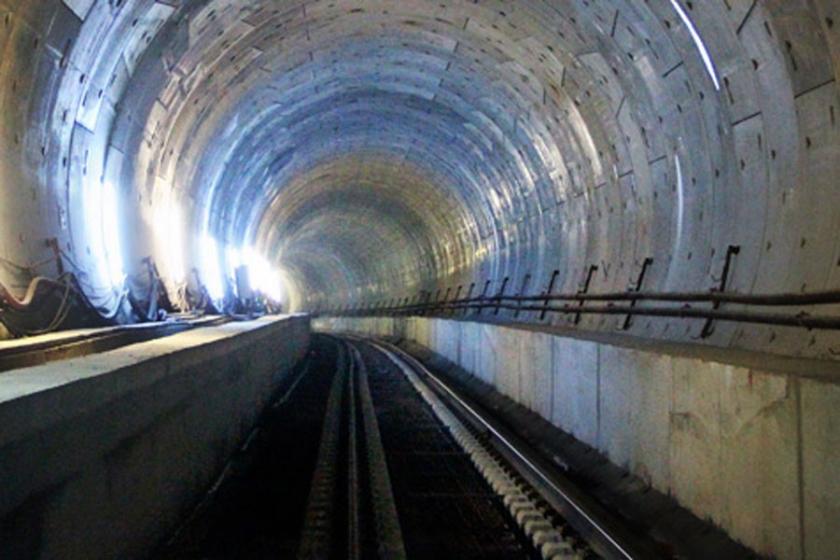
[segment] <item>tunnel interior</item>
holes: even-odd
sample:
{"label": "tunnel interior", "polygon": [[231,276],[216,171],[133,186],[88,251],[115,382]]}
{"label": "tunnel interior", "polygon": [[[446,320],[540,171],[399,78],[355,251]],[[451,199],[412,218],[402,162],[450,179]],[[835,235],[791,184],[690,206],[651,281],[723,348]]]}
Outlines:
{"label": "tunnel interior", "polygon": [[[567,292],[611,292],[642,284],[652,292],[720,290],[742,293],[802,293],[836,289],[840,272],[837,205],[827,204],[837,172],[836,84],[838,37],[831,2],[380,2],[140,1],[2,2],[2,240],[2,281],[9,299],[23,300],[34,279],[72,274],[91,309],[107,320],[137,320],[127,301],[146,310],[158,276],[176,310],[196,305],[185,293],[200,293],[219,308],[236,293],[235,268],[246,263],[255,285],[293,310],[315,311],[477,294]],[[721,324],[708,339],[714,345],[829,356],[837,337],[822,332],[804,338],[794,329]],[[633,323],[635,335],[676,340],[698,339],[698,322],[654,317]],[[615,330],[622,318],[587,315],[578,326],[587,330]]]}
{"label": "tunnel interior", "polygon": [[[146,385],[145,364],[124,344],[125,378],[113,374],[105,350],[83,355],[99,365],[99,379],[57,361],[33,382],[23,370],[0,376],[0,417],[27,420],[4,423],[41,442],[40,422],[55,421],[57,438],[78,433],[60,424],[93,403],[83,383],[116,383],[93,396],[116,395],[146,422],[190,418],[190,409],[168,417],[153,407],[178,393],[199,403],[226,443],[216,458],[200,440],[190,442],[207,478],[220,457],[233,450],[278,381],[277,362],[289,371],[308,354],[311,324],[391,339],[484,390],[490,387],[509,410],[538,417],[620,470],[642,493],[652,488],[757,552],[784,558],[818,557],[834,547],[840,490],[837,486],[840,330],[840,132],[839,128],[840,2],[822,0],[0,0],[0,340],[107,325],[116,339],[133,328],[189,331],[150,345],[160,386]],[[185,351],[208,372],[258,363],[241,381],[241,403],[219,374],[199,391],[196,371],[162,365]],[[241,425],[224,424],[217,411],[228,409]],[[177,447],[180,425],[160,437]],[[152,430],[142,444],[165,448]],[[3,351],[32,340],[0,341]],[[22,473],[26,462],[0,454]]]}
{"label": "tunnel interior", "polygon": [[[22,2],[0,1],[3,61],[0,173],[3,183],[0,281],[8,304],[47,299],[35,327],[49,327],[66,283],[32,282],[69,276],[93,319],[124,322],[147,317],[158,277],[175,311],[210,302],[219,308],[236,295],[235,268],[246,263],[254,285],[292,310],[315,311],[500,293],[608,292],[642,286],[652,292],[721,290],[743,293],[804,293],[831,290],[840,284],[840,247],[836,235],[840,211],[829,201],[836,175],[838,36],[832,2],[699,2],[657,1],[397,2],[139,1],[50,0]],[[821,331],[805,338],[795,329],[727,323],[702,339],[714,345],[829,357],[837,337]],[[703,322],[653,317],[633,322],[632,334],[655,339],[696,340]],[[614,331],[623,318],[585,315],[579,329]],[[546,321],[566,324],[568,317],[550,316]]]}

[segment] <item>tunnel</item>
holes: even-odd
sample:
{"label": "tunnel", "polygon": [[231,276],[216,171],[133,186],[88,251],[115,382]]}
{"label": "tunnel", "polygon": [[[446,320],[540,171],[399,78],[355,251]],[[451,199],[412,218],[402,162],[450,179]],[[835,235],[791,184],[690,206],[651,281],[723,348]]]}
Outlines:
{"label": "tunnel", "polygon": [[[840,336],[840,129],[840,3],[832,0],[0,0],[0,358],[16,365],[0,370],[0,417],[9,431],[0,440],[0,475],[13,490],[0,501],[8,557],[146,557],[212,480],[286,374],[338,351],[336,362],[390,355],[395,376],[415,360],[456,376],[465,388],[508,404],[529,434],[580,445],[692,522],[695,531],[742,554],[786,559],[831,558],[840,544]],[[130,449],[132,435],[107,443],[145,407],[160,404],[179,391],[218,407],[205,423],[227,434],[211,453],[187,446],[206,464],[172,476],[189,478],[160,519],[132,518],[124,543],[86,549],[78,541],[82,527],[61,520],[108,503],[106,515],[122,516],[112,475],[142,453],[128,450],[98,475],[88,473],[94,458],[55,477],[46,473],[74,447]],[[151,360],[168,360],[159,377],[123,377],[148,344]],[[151,447],[178,446],[181,437],[158,427],[146,433]],[[198,381],[215,366],[263,373]],[[91,486],[92,506],[68,489],[78,476]],[[150,450],[143,463],[174,496]],[[161,426],[161,410],[136,426]],[[94,337],[89,350],[77,350],[79,337]],[[60,508],[47,496],[63,487]],[[374,402],[381,383],[370,370]],[[674,541],[691,540],[672,527]]]}

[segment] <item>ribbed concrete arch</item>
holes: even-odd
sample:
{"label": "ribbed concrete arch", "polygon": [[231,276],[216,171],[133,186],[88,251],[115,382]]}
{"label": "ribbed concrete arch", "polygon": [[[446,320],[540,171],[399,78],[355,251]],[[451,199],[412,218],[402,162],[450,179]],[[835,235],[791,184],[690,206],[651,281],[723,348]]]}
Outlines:
{"label": "ribbed concrete arch", "polygon": [[[428,183],[428,175],[395,158],[369,154],[365,159],[358,155],[332,160],[294,178],[274,201],[262,220],[257,239],[297,280],[298,285],[304,284],[311,300],[348,304],[377,289],[373,282],[399,283],[409,290],[434,283],[436,278],[469,265],[474,251],[458,229],[470,217],[462,212],[464,207],[456,200],[447,197],[448,191],[442,186]],[[336,262],[322,263],[314,271],[311,262],[323,253]]]}
{"label": "ribbed concrete arch", "polygon": [[[132,295],[141,300],[149,292],[145,257],[157,263],[171,291],[179,284],[164,254],[173,243],[172,222],[159,217],[172,205],[180,209],[186,282],[207,282],[200,241],[206,233],[217,241],[221,271],[228,277],[225,248],[252,245],[286,273],[300,309],[368,304],[475,286],[535,293],[545,290],[556,269],[555,291],[576,291],[595,265],[590,291],[623,290],[636,283],[645,259],[653,259],[643,280],[648,291],[718,288],[729,247],[739,247],[726,288],[746,293],[815,291],[840,285],[839,209],[825,202],[836,192],[838,31],[836,8],[831,1],[687,2],[586,1],[286,2],[251,0],[0,1],[0,46],[3,50],[0,173],[3,187],[1,256],[21,265],[40,263],[53,255],[43,241],[52,237],[85,277],[85,292],[106,311],[116,308],[121,291],[102,280],[103,217],[90,210],[90,195],[112,184],[119,194],[122,261]],[[830,357],[837,342],[834,335],[720,324],[708,340],[711,344]],[[633,335],[680,340],[696,339],[703,323],[659,319],[634,321]],[[0,269],[0,281],[21,289],[33,274],[54,274],[47,265],[41,270]],[[624,319],[591,317],[580,322],[581,329],[614,330]],[[708,50],[708,65],[696,41],[698,36]]]}

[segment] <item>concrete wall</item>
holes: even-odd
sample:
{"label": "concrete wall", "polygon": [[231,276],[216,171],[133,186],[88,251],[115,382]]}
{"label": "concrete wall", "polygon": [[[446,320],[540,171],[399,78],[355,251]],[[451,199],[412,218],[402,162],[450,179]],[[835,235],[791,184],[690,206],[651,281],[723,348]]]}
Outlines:
{"label": "concrete wall", "polygon": [[[181,274],[169,262],[213,276],[202,239],[210,233],[223,250],[251,245],[283,268],[290,293],[310,309],[387,305],[391,302],[483,293],[576,292],[586,282],[590,293],[623,291],[642,280],[645,292],[719,290],[724,268],[729,270],[726,289],[740,293],[796,293],[840,289],[840,206],[837,202],[840,171],[840,4],[835,0],[598,0],[463,1],[367,0],[316,3],[299,0],[0,0],[0,282],[21,298],[32,275],[58,276],[60,267],[46,240],[55,239],[65,257],[63,267],[85,272],[84,290],[105,310],[122,303],[122,285],[112,289],[107,265],[116,238],[132,295],[144,302],[151,290],[146,258],[151,256],[175,302]],[[803,338],[797,329],[721,323],[707,339],[707,344],[831,359],[840,343],[838,331],[823,330]],[[691,342],[705,322],[651,317],[632,321],[635,336]],[[579,328],[611,332],[625,317],[584,315]],[[121,231],[109,236],[110,216],[117,213]],[[560,326],[567,318],[550,314],[546,320]]]}
{"label": "concrete wall", "polygon": [[226,460],[247,434],[277,384],[306,352],[309,341],[309,319],[301,315],[202,328],[100,354],[0,374],[0,557],[81,559],[142,557],[174,528],[218,474]]}
{"label": "concrete wall", "polygon": [[760,553],[786,559],[834,558],[840,545],[840,388],[826,371],[820,371],[821,379],[814,378],[820,364],[802,361],[798,372],[769,360],[762,366],[727,364],[719,352],[714,359],[676,351],[662,351],[487,324],[436,319],[412,318],[384,324],[381,319],[348,319],[318,323],[317,327],[384,335],[396,331],[446,357],[592,447],[662,491],[670,494],[700,517],[709,519],[740,541]]}

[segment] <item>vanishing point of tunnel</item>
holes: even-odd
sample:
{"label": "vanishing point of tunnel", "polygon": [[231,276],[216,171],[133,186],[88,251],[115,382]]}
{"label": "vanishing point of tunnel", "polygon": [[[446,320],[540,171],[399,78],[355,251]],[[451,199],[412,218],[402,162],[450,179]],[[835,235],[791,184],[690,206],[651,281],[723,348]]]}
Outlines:
{"label": "vanishing point of tunnel", "polygon": [[840,545],[840,0],[0,0],[0,558],[212,558],[479,557],[483,558],[708,557],[837,558]]}

